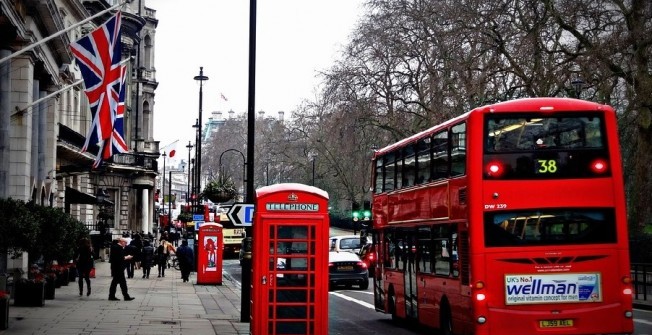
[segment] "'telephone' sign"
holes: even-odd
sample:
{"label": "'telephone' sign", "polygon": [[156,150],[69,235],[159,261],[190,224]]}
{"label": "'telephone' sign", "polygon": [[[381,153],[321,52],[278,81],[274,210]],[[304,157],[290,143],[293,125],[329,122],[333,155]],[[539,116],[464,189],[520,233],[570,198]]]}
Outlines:
{"label": "'telephone' sign", "polygon": [[300,211],[315,212],[319,211],[319,204],[297,203],[267,203],[265,208],[269,211]]}

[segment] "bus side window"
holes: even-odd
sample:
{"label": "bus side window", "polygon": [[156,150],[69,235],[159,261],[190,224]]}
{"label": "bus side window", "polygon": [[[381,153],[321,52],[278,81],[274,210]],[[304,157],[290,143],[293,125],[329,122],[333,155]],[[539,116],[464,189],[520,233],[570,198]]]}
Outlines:
{"label": "bus side window", "polygon": [[463,123],[458,125],[453,126],[451,130],[451,175],[452,177],[466,174],[466,125],[467,124]]}
{"label": "bus side window", "polygon": [[448,242],[448,239],[439,238],[439,239],[434,240],[435,252],[435,273],[438,275],[443,275],[448,276],[450,273],[450,254]]}
{"label": "bus side window", "polygon": [[417,254],[417,258],[418,268],[420,273],[432,273],[432,260],[433,250],[432,246],[431,237],[430,227],[422,227],[418,229]]}
{"label": "bus side window", "polygon": [[407,187],[415,185],[416,173],[417,173],[416,168],[416,157],[413,145],[408,145],[404,150],[404,156],[403,175],[402,186]]}
{"label": "bus side window", "polygon": [[417,165],[418,167],[416,184],[421,184],[426,182],[430,180],[431,176],[430,169],[431,171],[431,159],[432,161],[431,152],[431,148],[430,146],[431,142],[431,138],[427,138],[420,140],[417,144]]}
{"label": "bus side window", "polygon": [[433,158],[431,164],[431,180],[435,180],[448,177],[448,136],[446,130],[433,136]]}

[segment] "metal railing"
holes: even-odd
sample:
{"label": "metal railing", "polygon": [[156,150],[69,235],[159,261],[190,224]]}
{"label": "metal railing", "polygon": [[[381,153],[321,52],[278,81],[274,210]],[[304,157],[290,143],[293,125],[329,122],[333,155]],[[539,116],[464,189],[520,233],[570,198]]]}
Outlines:
{"label": "metal railing", "polygon": [[638,300],[647,301],[648,297],[652,297],[652,264],[648,263],[631,263],[631,277],[633,281],[634,293],[633,300]]}

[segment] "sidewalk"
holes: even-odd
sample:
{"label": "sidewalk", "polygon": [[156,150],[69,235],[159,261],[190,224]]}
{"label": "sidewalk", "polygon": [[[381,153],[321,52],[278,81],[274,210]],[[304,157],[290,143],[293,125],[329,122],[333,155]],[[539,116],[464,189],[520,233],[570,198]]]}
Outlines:
{"label": "sidewalk", "polygon": [[[136,270],[135,278],[127,280],[130,295],[136,298],[132,301],[108,301],[108,291],[111,280],[109,262],[96,262],[96,278],[91,279],[92,294],[79,297],[77,281],[56,289],[55,300],[46,300],[44,307],[21,307],[13,306],[13,300],[9,309],[9,328],[0,334],[80,334],[89,335],[140,334],[178,334],[201,335],[218,334],[222,335],[249,334],[249,323],[240,323],[240,287],[226,275],[223,279],[223,285],[196,285],[196,274],[192,272],[189,283],[183,283],[179,271],[172,269],[166,269],[166,277],[158,278],[156,269],[152,269],[150,279],[142,279],[142,270]],[[122,299],[119,287],[117,297]]]}

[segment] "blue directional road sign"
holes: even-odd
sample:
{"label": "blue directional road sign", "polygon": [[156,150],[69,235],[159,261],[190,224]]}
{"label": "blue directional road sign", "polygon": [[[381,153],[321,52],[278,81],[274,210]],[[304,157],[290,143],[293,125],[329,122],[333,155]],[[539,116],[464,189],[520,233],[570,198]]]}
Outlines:
{"label": "blue directional road sign", "polygon": [[235,203],[230,209],[227,213],[228,219],[232,222],[234,226],[252,226],[254,210],[254,204]]}
{"label": "blue directional road sign", "polygon": [[204,219],[204,214],[193,214],[193,221],[203,221]]}

